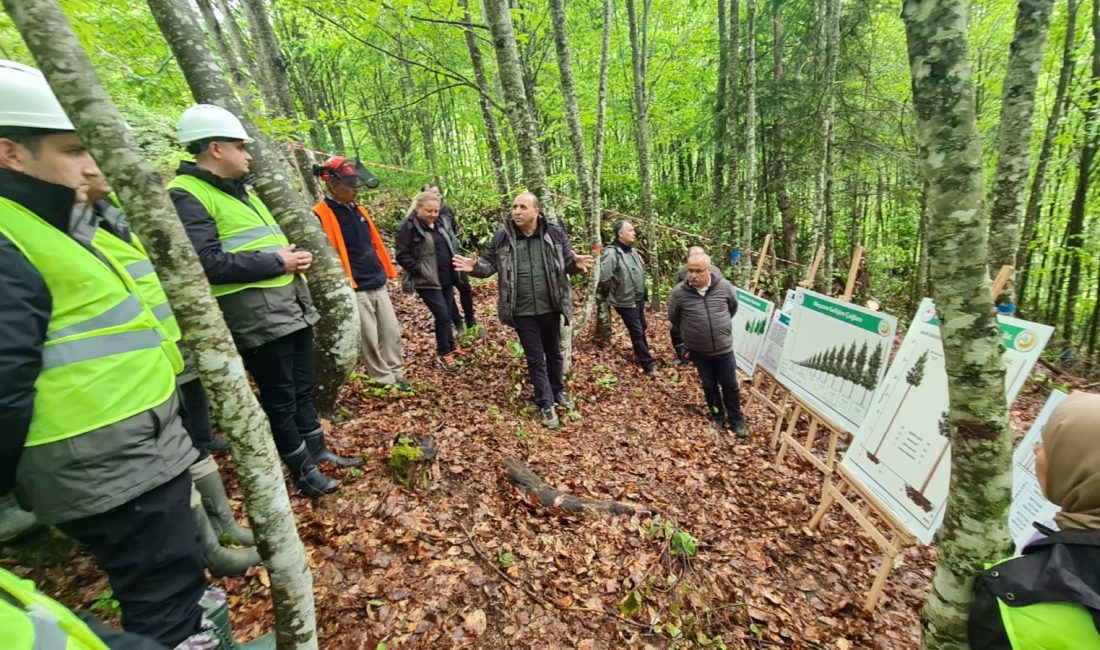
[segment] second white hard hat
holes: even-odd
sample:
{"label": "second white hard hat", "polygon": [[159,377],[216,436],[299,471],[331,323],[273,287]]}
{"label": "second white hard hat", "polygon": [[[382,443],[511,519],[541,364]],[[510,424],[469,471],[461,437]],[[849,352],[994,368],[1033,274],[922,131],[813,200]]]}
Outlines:
{"label": "second white hard hat", "polygon": [[196,104],[187,109],[181,116],[178,125],[178,141],[183,144],[211,138],[223,138],[227,140],[240,140],[248,143],[252,141],[235,115],[229,111],[219,106],[208,104]]}
{"label": "second white hard hat", "polygon": [[74,131],[75,128],[58,101],[48,83],[40,71],[31,67],[10,60],[0,60],[0,125],[62,131]]}

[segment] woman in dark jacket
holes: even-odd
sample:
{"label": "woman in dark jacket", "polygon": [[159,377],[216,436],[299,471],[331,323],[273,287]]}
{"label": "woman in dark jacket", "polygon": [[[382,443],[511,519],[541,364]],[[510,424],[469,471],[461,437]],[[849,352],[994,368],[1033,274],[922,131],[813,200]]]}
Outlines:
{"label": "woman in dark jacket", "polygon": [[440,199],[435,193],[422,192],[414,198],[407,217],[399,226],[396,238],[396,259],[404,270],[403,287],[406,291],[416,291],[433,315],[437,350],[441,367],[449,371],[458,371],[462,365],[456,356],[461,353],[457,346],[451,324],[457,312],[453,289],[458,280],[458,274],[453,267],[452,259],[460,250],[454,234],[439,221]]}
{"label": "woman in dark jacket", "polygon": [[1036,446],[1035,472],[1045,496],[1062,509],[1055,517],[1059,529],[1025,546],[1022,556],[994,564],[978,575],[969,623],[970,646],[990,650],[1031,648],[1080,650],[1100,648],[1100,492],[1100,395],[1074,392],[1056,408],[1042,431],[1042,443]]}

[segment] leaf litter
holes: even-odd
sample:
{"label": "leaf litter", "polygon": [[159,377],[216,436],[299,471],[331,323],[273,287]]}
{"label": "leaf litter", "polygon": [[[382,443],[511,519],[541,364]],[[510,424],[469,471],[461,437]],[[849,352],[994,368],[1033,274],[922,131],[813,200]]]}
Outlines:
{"label": "leaf litter", "polygon": [[[904,550],[875,612],[859,607],[880,556],[874,543],[836,508],[812,535],[806,528],[823,486],[820,474],[791,455],[777,472],[768,442],[773,416],[741,391],[751,437],[746,442],[708,426],[694,369],[660,365],[657,378],[646,377],[632,359],[628,337],[618,321],[611,342],[601,349],[586,334],[576,340],[570,386],[580,417],[564,418],[561,431],[546,430],[538,423],[522,358],[508,349],[515,332],[495,321],[496,282],[473,283],[485,338],[468,346],[465,368],[447,374],[436,365],[430,313],[415,296],[395,292],[392,298],[402,324],[411,395],[377,390],[355,377],[344,389],[328,440],[335,453],[365,457],[361,471],[346,470],[338,493],[313,502],[289,490],[312,572],[321,648],[764,648],[907,648],[919,645],[919,615],[934,569],[935,549],[918,545]],[[641,504],[660,515],[575,514],[536,507],[505,480],[505,460],[519,458],[559,491],[585,498]],[[31,568],[4,563],[71,607],[88,609],[108,587],[90,555],[73,548],[63,563]],[[223,578],[238,640],[248,640],[274,628],[267,572],[259,566],[240,578]],[[386,468],[391,442],[401,432],[430,436],[439,452],[425,489],[395,486]],[[1012,421],[1018,432],[1026,428],[1045,400],[1045,387],[1033,381],[1013,406]],[[674,359],[663,317],[652,314],[648,340],[657,358]],[[230,455],[218,454],[231,497],[241,500]],[[672,522],[673,533],[663,535],[664,521]]]}

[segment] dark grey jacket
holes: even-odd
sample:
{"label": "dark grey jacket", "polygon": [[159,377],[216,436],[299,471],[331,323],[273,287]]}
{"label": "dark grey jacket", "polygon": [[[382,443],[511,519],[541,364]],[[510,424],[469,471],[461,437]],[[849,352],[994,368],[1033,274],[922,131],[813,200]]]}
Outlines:
{"label": "dark grey jacket", "polygon": [[617,242],[604,249],[601,255],[600,276],[597,287],[598,296],[613,307],[633,308],[647,297],[644,264],[640,255],[633,247],[628,250]]}
{"label": "dark grey jacket", "polygon": [[731,351],[733,345],[731,320],[738,306],[733,285],[712,270],[710,285],[703,296],[685,280],[676,285],[670,295],[668,305],[668,317],[671,323],[679,328],[686,350],[697,354],[714,355]]}
{"label": "dark grey jacket", "polygon": [[[303,276],[297,273],[291,283],[280,287],[248,289],[217,298],[225,320],[239,349],[251,349],[315,324],[319,319]],[[186,190],[175,188],[168,192],[211,284],[245,283],[268,279],[286,273],[278,254],[266,252],[229,253],[224,250],[219,240],[216,222],[201,202]],[[246,196],[245,182],[223,179],[190,163],[182,163],[177,173],[195,176],[250,206]]]}
{"label": "dark grey jacket", "polygon": [[[517,232],[513,222],[509,220],[495,234],[488,248],[478,260],[471,275],[481,279],[499,273],[498,315],[502,324],[515,326],[514,313],[517,300],[516,246]],[[573,311],[572,291],[567,275],[581,273],[575,262],[574,253],[563,228],[559,225],[549,223],[540,215],[536,232],[543,243],[545,272],[550,288],[550,295],[555,307],[564,317],[567,323],[572,319]]]}
{"label": "dark grey jacket", "polygon": [[[395,258],[404,271],[402,289],[408,292],[417,289],[441,289],[434,237],[416,216],[412,214],[399,224],[395,240]],[[460,251],[459,246],[454,234],[441,218],[435,224],[450,249],[452,257]]]}
{"label": "dark grey jacket", "polygon": [[[197,456],[178,416],[178,400],[174,397],[156,407],[119,422],[61,441],[24,448],[34,405],[34,385],[42,367],[42,352],[53,307],[51,296],[42,275],[13,243],[0,235],[0,365],[0,495],[13,489],[23,507],[33,510],[44,523],[55,524],[103,513],[163,484],[184,472]],[[74,190],[0,169],[0,194],[26,207],[85,246],[90,246],[94,221],[90,215],[73,218]],[[106,384],[86,385],[78,389],[108,394],[112,387]]]}

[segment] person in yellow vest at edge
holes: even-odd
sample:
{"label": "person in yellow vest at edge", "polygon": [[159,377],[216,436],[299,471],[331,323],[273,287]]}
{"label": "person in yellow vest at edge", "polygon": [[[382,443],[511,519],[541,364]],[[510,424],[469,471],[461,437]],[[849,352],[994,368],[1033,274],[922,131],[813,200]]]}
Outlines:
{"label": "person in yellow vest at edge", "polygon": [[309,269],[313,255],[290,244],[266,207],[246,184],[251,158],[246,146],[251,140],[234,114],[215,105],[199,104],[186,109],[178,123],[179,141],[196,160],[181,163],[168,189],[179,216],[196,251],[246,367],[259,388],[261,403],[269,418],[276,447],[298,488],[312,499],[337,490],[338,484],[318,470],[316,463],[327,462],[342,468],[362,464],[359,460],[337,456],[327,449],[323,430],[312,403],[315,376],[312,327],[319,318],[302,274]]}
{"label": "person in yellow vest at edge", "polygon": [[383,386],[392,386],[405,392],[410,388],[406,381],[400,325],[387,290],[387,281],[396,277],[395,267],[367,209],[356,201],[361,187],[377,187],[378,179],[363,167],[360,161],[335,155],[314,168],[314,173],[325,183],[326,197],[312,207],[326,235],[337,252],[349,281],[355,291],[360,319],[360,356],[366,372],[372,381]]}
{"label": "person in yellow vest at edge", "polygon": [[1021,556],[993,564],[977,577],[969,622],[970,646],[987,650],[1100,650],[1100,395],[1074,391],[1052,413],[1042,432],[1042,442],[1035,448],[1035,473],[1045,496],[1062,510],[1055,516],[1058,532],[1036,523],[1039,533],[1024,547]]}
{"label": "person in yellow vest at edge", "polygon": [[107,576],[120,607],[123,630],[150,637],[170,647],[204,636],[202,600],[206,588],[202,551],[190,512],[191,479],[188,468],[198,456],[181,423],[175,378],[184,365],[178,349],[146,306],[109,245],[94,240],[96,232],[87,203],[89,187],[101,174],[40,72],[21,64],[0,60],[0,424],[0,496],[11,492],[44,523],[55,526],[87,547]]}
{"label": "person in yellow vest at edge", "polygon": [[166,646],[148,637],[112,630],[85,613],[74,612],[35,589],[34,584],[4,569],[0,569],[0,636],[5,650],[162,650]]}
{"label": "person in yellow vest at edge", "polygon": [[[214,576],[238,576],[261,562],[251,530],[241,527],[234,518],[217,463],[208,450],[213,439],[207,396],[190,361],[190,355],[182,345],[180,328],[163,288],[141,242],[131,230],[129,223],[114,201],[109,184],[104,177],[92,178],[88,193],[88,205],[92,208],[96,232],[92,242],[110,249],[134,283],[138,296],[159,321],[171,341],[177,345],[184,360],[184,368],[176,377],[180,398],[180,413],[183,425],[200,456],[189,468],[194,487],[191,498],[191,510],[203,547],[206,566]],[[221,536],[226,536],[234,543],[247,548],[227,548],[221,545]]]}

